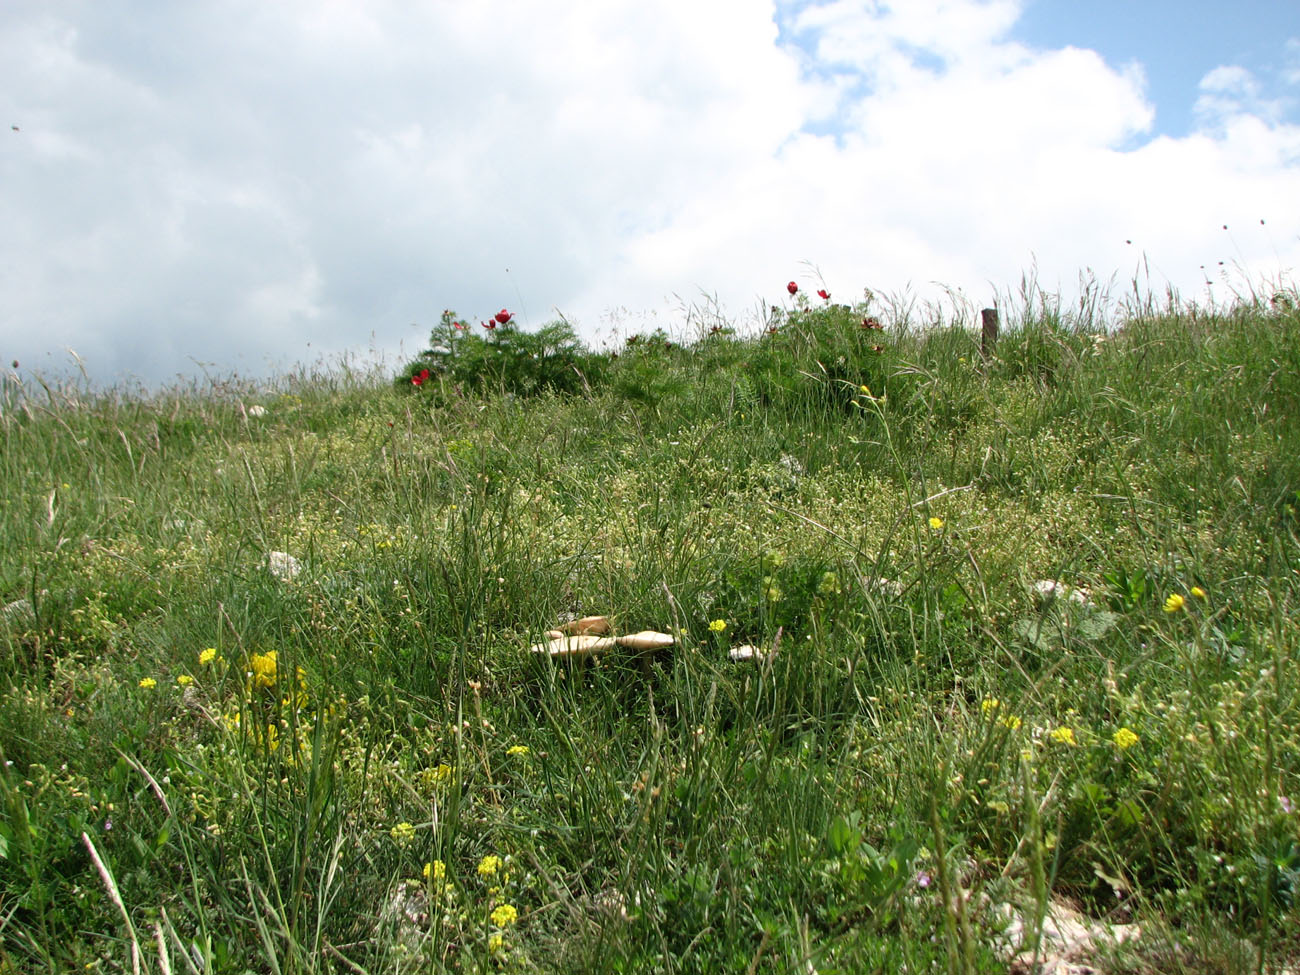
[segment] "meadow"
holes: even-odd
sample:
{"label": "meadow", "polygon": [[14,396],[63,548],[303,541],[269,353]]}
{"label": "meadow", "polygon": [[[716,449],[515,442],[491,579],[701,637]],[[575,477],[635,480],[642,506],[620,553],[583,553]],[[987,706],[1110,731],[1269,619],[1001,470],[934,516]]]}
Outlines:
{"label": "meadow", "polygon": [[[590,351],[562,320],[534,332],[440,319],[427,352],[394,374],[331,365],[256,384],[232,378],[163,392],[100,392],[10,372],[0,396],[0,973],[631,972],[1039,972],[1277,972],[1300,958],[1300,298],[1272,288],[1220,306],[1135,299],[1109,311],[1026,293],[987,358],[969,325],[864,296],[848,305],[798,292],[749,335],[708,316],[686,315],[681,334],[629,334],[616,350]],[[659,630],[674,646],[570,658],[532,651],[554,628],[598,614],[619,634]]]}

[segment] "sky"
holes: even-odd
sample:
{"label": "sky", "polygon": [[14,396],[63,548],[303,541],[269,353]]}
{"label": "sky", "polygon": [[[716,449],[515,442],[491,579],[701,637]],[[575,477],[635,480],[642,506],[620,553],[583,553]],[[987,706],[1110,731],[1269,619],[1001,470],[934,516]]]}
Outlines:
{"label": "sky", "polygon": [[0,7],[0,365],[52,376],[79,365],[96,385],[164,385],[198,376],[270,376],[306,363],[382,357],[396,368],[422,348],[444,308],[476,324],[506,307],[526,329],[563,317],[595,348],[657,326],[684,338],[719,315],[744,331],[772,304],[788,303],[787,280],[850,303],[870,292],[890,308],[1009,306],[1026,274],[1068,304],[1089,275],[1117,297],[1138,287],[1209,303],[1289,284],[1300,261],[1300,1],[1094,0],[484,0],[133,0],[6,0]]}

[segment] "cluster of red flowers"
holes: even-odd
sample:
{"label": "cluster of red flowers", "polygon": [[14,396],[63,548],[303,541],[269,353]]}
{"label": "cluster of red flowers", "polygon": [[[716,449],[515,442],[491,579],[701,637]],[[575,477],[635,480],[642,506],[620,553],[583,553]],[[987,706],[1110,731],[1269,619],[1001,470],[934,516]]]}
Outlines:
{"label": "cluster of red flowers", "polygon": [[[876,316],[863,317],[861,328],[875,330],[883,330],[883,325]],[[799,288],[797,282],[791,281],[786,285],[788,293],[792,296],[798,294]],[[817,290],[816,294],[825,301],[829,301],[831,296],[828,290],[822,288]],[[872,351],[879,353],[884,351],[884,345],[872,345]],[[767,331],[774,335],[778,330],[776,326],[771,326]],[[773,312],[777,311],[774,305]]]}
{"label": "cluster of red flowers", "polygon": [[513,313],[509,313],[507,309],[503,308],[491,319],[485,322],[480,323],[482,328],[489,330],[493,330],[499,325],[503,325],[507,323],[514,317]]}
{"label": "cluster of red flowers", "polygon": [[[786,285],[788,293],[792,296],[798,293],[799,288],[796,282],[791,281]],[[822,288],[816,292],[818,296],[824,300],[829,301],[830,297],[830,293],[826,289]]]}
{"label": "cluster of red flowers", "polygon": [[[503,308],[486,322],[481,322],[481,327],[487,330],[494,330],[499,325],[505,325],[513,319],[514,314]],[[411,376],[411,384],[418,387],[424,384],[431,375],[430,370],[426,368]],[[466,324],[458,320],[451,323],[453,328],[457,330],[463,330],[467,328]]]}

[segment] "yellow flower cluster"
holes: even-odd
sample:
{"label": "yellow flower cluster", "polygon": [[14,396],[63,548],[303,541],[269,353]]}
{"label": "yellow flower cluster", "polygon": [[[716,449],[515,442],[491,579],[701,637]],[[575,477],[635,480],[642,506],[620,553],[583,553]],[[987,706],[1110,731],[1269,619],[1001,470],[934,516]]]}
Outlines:
{"label": "yellow flower cluster", "polygon": [[509,904],[501,904],[491,912],[490,919],[495,926],[503,928],[516,922],[518,917],[518,912],[516,908]]}
{"label": "yellow flower cluster", "polygon": [[269,688],[275,685],[277,678],[277,651],[273,650],[263,654],[254,654],[251,659],[251,679],[254,687]]}
{"label": "yellow flower cluster", "polygon": [[525,745],[514,745],[507,749],[506,755],[511,756],[526,756],[529,752],[529,747]]}
{"label": "yellow flower cluster", "polygon": [[1072,728],[1062,726],[1057,728],[1050,733],[1050,737],[1052,741],[1070,746],[1077,746],[1078,743]]}
{"label": "yellow flower cluster", "polygon": [[708,624],[708,628],[711,632],[718,633],[725,631],[727,625],[725,620],[717,619],[712,621]]}
{"label": "yellow flower cluster", "polygon": [[478,864],[477,871],[479,875],[485,877],[494,876],[500,868],[502,863],[501,858],[495,855],[487,855]]}
{"label": "yellow flower cluster", "polygon": [[1139,742],[1139,736],[1130,729],[1126,727],[1122,727],[1113,734],[1112,739],[1117,747],[1121,750],[1126,750]]}
{"label": "yellow flower cluster", "polygon": [[1001,726],[1013,731],[1019,728],[1022,723],[1021,718],[1013,714],[1005,713],[999,713],[1002,708],[1002,702],[995,698],[986,698],[981,701],[981,712],[986,717],[997,715],[997,723]]}

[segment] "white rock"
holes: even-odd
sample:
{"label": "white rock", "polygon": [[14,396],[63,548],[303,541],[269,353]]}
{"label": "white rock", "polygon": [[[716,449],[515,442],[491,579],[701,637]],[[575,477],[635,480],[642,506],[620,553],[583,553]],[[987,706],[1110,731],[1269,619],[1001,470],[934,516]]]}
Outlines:
{"label": "white rock", "polygon": [[298,560],[288,553],[274,551],[267,554],[267,568],[270,573],[282,581],[292,581],[301,571],[301,565]]}

